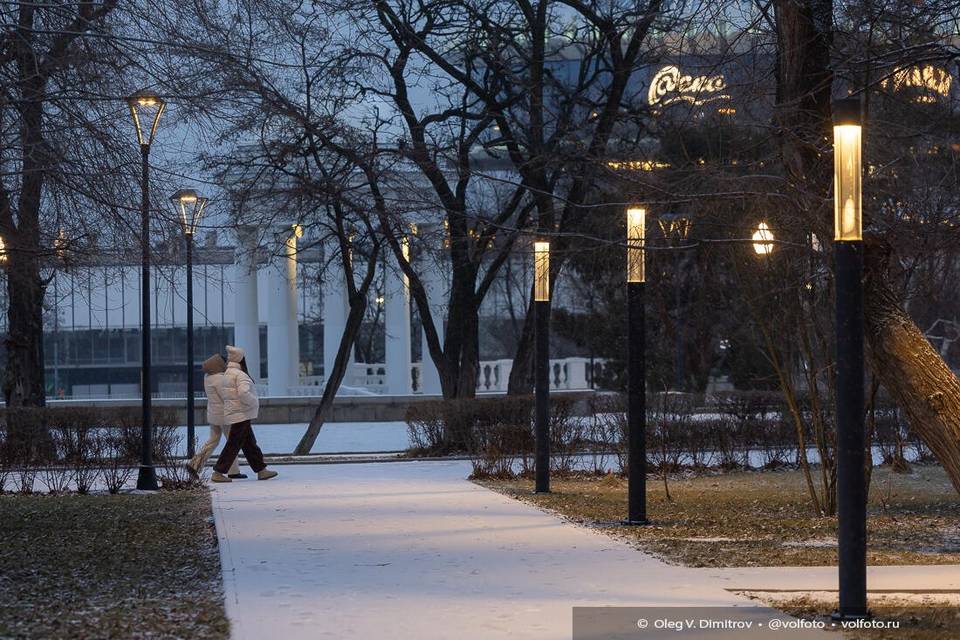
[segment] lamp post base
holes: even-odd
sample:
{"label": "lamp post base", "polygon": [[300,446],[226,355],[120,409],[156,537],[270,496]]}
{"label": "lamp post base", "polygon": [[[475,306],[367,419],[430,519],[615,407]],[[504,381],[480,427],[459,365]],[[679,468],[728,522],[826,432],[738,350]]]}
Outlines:
{"label": "lamp post base", "polygon": [[618,522],[623,526],[647,526],[653,524],[647,519],[638,520],[625,519]]}
{"label": "lamp post base", "polygon": [[873,619],[869,611],[861,614],[851,613],[843,613],[839,611],[836,611],[830,615],[831,620],[837,622],[853,622]]}
{"label": "lamp post base", "polygon": [[151,465],[149,466],[141,465],[139,468],[137,484],[137,490],[156,491],[160,488],[159,487],[155,470],[155,467]]}

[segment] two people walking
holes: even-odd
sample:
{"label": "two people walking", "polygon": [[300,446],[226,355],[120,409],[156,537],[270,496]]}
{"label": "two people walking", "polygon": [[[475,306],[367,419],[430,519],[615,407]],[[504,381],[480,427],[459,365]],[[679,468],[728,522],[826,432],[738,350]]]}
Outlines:
{"label": "two people walking", "polygon": [[213,482],[230,482],[235,478],[245,478],[237,466],[237,455],[242,450],[250,467],[257,475],[257,480],[267,480],[278,475],[276,471],[268,469],[252,429],[251,421],[258,417],[259,405],[255,384],[249,374],[243,349],[227,345],[227,362],[218,354],[205,361],[203,366],[210,436],[195,457],[187,463],[187,469],[197,476],[219,442],[222,430],[227,436],[227,442],[218,458],[211,478]]}

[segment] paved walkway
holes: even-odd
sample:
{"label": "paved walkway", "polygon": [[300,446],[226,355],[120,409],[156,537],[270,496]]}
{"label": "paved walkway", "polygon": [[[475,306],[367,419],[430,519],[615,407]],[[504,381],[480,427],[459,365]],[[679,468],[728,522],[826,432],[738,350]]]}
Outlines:
{"label": "paved walkway", "polygon": [[704,580],[703,571],[669,566],[608,537],[566,523],[534,508],[467,482],[468,462],[405,462],[280,467],[281,477],[267,482],[244,481],[215,487],[214,504],[224,570],[228,612],[235,639],[360,638],[571,638],[571,606],[745,605],[749,602],[724,590],[720,580]]}

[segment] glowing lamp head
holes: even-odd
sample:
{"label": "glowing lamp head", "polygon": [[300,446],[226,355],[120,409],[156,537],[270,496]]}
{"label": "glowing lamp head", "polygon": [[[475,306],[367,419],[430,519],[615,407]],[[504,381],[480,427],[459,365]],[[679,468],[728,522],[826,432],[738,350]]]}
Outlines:
{"label": "glowing lamp head", "polygon": [[7,263],[7,256],[5,244],[1,236],[0,239],[0,265]]}
{"label": "glowing lamp head", "polygon": [[859,99],[844,99],[835,102],[833,106],[834,160],[835,239],[839,241],[862,241],[862,214],[861,205],[862,183],[861,146],[862,124]]}
{"label": "glowing lamp head", "polygon": [[208,199],[199,195],[194,189],[181,189],[174,193],[170,199],[178,215],[184,234],[188,236],[194,235],[202,217],[205,207],[208,203]]}
{"label": "glowing lamp head", "polygon": [[148,146],[153,143],[160,117],[165,109],[165,102],[157,95],[147,91],[139,91],[126,99],[136,128],[138,143],[142,146]]}
{"label": "glowing lamp head", "polygon": [[752,237],[754,251],[759,255],[765,256],[773,252],[774,248],[774,242],[775,238],[771,230],[765,222],[760,222]]}
{"label": "glowing lamp head", "polygon": [[536,302],[548,302],[550,299],[550,243],[546,241],[538,241],[534,243],[534,298]]}
{"label": "glowing lamp head", "polygon": [[627,282],[634,283],[641,283],[645,281],[645,223],[646,213],[644,208],[638,207],[629,207],[626,212],[627,220]]}

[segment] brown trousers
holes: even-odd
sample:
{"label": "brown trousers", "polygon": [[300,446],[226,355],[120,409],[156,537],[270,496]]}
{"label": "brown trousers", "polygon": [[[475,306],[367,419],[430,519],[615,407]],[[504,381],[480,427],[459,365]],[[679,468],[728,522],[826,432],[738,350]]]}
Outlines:
{"label": "brown trousers", "polygon": [[249,420],[230,425],[228,439],[214,466],[214,470],[222,474],[226,473],[230,466],[235,460],[240,450],[242,450],[248,464],[254,472],[258,472],[266,468],[262,452],[258,445]]}

